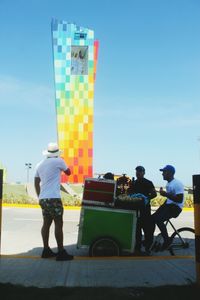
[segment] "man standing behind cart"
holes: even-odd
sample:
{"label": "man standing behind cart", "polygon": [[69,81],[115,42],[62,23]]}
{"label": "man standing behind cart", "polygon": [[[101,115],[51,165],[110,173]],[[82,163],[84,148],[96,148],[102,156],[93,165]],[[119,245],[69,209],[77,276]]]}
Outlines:
{"label": "man standing behind cart", "polygon": [[[42,209],[43,219],[43,225],[41,231],[43,242],[44,248],[42,254],[42,258],[56,257],[56,260],[62,261],[65,260],[72,260],[73,256],[67,253],[63,246],[63,206],[61,201],[60,192],[60,177],[62,170],[68,177],[71,173],[70,169],[67,166],[62,158],[60,158],[61,151],[59,149],[57,143],[48,143],[48,149],[43,152],[43,155],[47,157],[39,163],[36,167],[35,182],[35,187],[37,194],[39,198],[39,203]],[[57,242],[58,250],[57,254],[52,251],[49,246],[49,234],[50,226],[54,220],[55,226],[55,237]]]}
{"label": "man standing behind cart", "polygon": [[155,188],[152,182],[144,177],[145,173],[145,168],[142,166],[138,166],[135,168],[136,172],[136,180],[132,182],[131,192],[136,193],[140,193],[144,195],[148,198],[149,202],[149,203],[141,208],[140,209],[140,215],[137,221],[136,236],[136,240],[135,253],[139,254],[143,253],[141,252],[142,242],[142,229],[144,232],[144,236],[145,252],[148,254],[153,241],[153,235],[154,225],[152,221],[151,214],[151,209],[150,200],[156,197],[157,195]]}

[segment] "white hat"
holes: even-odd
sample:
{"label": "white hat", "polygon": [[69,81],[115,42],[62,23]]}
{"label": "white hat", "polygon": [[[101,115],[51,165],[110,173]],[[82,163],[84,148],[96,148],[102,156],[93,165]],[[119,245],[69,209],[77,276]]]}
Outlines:
{"label": "white hat", "polygon": [[44,155],[48,157],[56,157],[60,156],[61,153],[63,153],[63,151],[59,150],[59,148],[57,144],[58,143],[49,143],[47,148],[48,149],[43,151],[43,155]]}

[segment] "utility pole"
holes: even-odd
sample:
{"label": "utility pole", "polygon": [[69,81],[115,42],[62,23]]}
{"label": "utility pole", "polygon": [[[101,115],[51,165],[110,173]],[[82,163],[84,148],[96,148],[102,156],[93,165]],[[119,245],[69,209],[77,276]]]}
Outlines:
{"label": "utility pole", "polygon": [[27,171],[27,183],[29,183],[29,171],[32,167],[32,163],[25,163],[25,164]]}

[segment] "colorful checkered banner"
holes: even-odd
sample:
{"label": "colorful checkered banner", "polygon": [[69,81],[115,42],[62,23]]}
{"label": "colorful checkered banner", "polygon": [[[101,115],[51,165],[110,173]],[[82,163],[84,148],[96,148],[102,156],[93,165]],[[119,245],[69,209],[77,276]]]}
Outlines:
{"label": "colorful checkered banner", "polygon": [[56,101],[57,124],[58,140],[59,147],[63,152],[63,157],[67,164],[71,170],[72,174],[68,179],[66,175],[62,175],[62,182],[79,183],[83,183],[85,178],[93,176],[93,112],[94,90],[98,50],[98,41],[94,41],[94,31],[64,21],[52,20],[52,37],[53,47],[54,69],[55,79]]}

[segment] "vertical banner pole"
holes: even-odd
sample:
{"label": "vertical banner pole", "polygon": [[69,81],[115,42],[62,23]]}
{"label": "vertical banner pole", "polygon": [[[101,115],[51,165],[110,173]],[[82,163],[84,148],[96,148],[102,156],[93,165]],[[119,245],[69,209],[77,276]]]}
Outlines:
{"label": "vertical banner pole", "polygon": [[194,204],[194,217],[195,235],[195,250],[196,268],[196,281],[199,286],[200,284],[200,175],[193,175],[193,186]]}
{"label": "vertical banner pole", "polygon": [[1,239],[2,223],[2,206],[3,190],[3,171],[4,170],[0,169],[0,256],[1,254]]}

